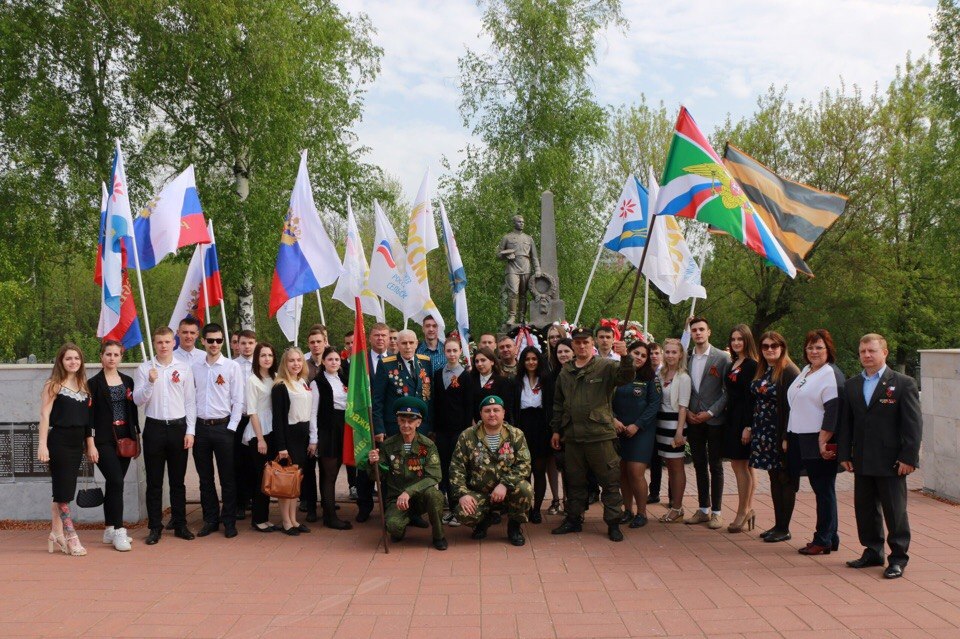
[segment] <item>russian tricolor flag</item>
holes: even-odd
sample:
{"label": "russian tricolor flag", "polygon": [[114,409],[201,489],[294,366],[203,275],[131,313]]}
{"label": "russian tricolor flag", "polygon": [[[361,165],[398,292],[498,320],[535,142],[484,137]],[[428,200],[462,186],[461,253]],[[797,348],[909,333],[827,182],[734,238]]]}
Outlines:
{"label": "russian tricolor flag", "polygon": [[163,188],[143,209],[134,221],[134,231],[138,247],[139,263],[141,270],[151,269],[165,257],[183,247],[195,244],[205,244],[211,241],[196,188],[194,168],[191,164],[178,176]]}
{"label": "russian tricolor flag", "polygon": [[334,246],[322,224],[314,202],[307,166],[307,153],[304,149],[301,153],[301,159],[287,214],[281,234],[281,241],[272,282],[269,304],[269,314],[272,318],[289,299],[312,292],[335,282],[342,272],[342,265]]}
{"label": "russian tricolor flag", "polygon": [[[218,258],[215,242],[205,245],[198,245],[188,268],[182,288],[168,326],[176,332],[181,320],[191,316],[204,324],[210,320],[209,308],[214,307],[224,299]],[[213,238],[212,226],[207,229],[210,238]]]}

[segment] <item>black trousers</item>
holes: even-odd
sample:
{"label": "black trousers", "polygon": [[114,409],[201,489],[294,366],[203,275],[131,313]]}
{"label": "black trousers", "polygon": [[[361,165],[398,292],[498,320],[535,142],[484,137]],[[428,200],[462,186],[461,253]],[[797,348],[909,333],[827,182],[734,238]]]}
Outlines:
{"label": "black trousers", "polygon": [[262,478],[265,464],[276,456],[277,452],[273,443],[273,432],[264,435],[267,446],[267,452],[264,456],[258,452],[256,439],[252,439],[244,448],[247,456],[249,466],[253,469],[256,488],[252,496],[252,524],[266,523],[269,519],[270,497],[262,492],[260,488],[262,484]]}
{"label": "black trousers", "polygon": [[300,500],[305,507],[308,513],[317,513],[319,489],[319,477],[317,472],[318,458],[314,457],[308,456],[302,467],[303,475]]}
{"label": "black trousers", "polygon": [[104,502],[103,506],[105,526],[118,528],[123,527],[123,505],[124,479],[130,464],[130,458],[122,458],[117,455],[115,443],[98,443],[97,448],[99,455],[97,466],[105,480]]}
{"label": "black trousers", "polygon": [[906,476],[870,476],[855,474],[854,481],[854,503],[859,541],[869,551],[882,559],[884,552],[884,522],[887,529],[886,541],[890,548],[889,564],[905,566],[909,561],[908,550],[911,537],[906,505],[907,497]]}
{"label": "black trousers", "polygon": [[699,509],[710,508],[715,512],[720,512],[722,499],[724,480],[722,460],[724,433],[723,425],[712,425],[704,424],[687,424],[686,433],[688,439],[695,468]]}
{"label": "black trousers", "polygon": [[[234,470],[238,507],[246,509],[250,504],[255,490],[254,481],[256,471],[251,465],[251,458],[242,439],[243,433],[249,421],[249,416],[244,415],[241,419],[237,429],[234,434]],[[255,449],[255,439],[253,443]]]}
{"label": "black trousers", "polygon": [[167,424],[147,417],[143,434],[143,451],[146,476],[146,504],[148,515],[148,525],[150,529],[162,529],[162,492],[165,470],[168,474],[171,520],[174,525],[186,525],[186,501],[184,481],[188,462],[188,452],[184,447],[184,440],[186,433],[186,419]]}
{"label": "black trousers", "polygon": [[456,503],[449,481],[449,469],[452,459],[452,455],[459,437],[460,433],[436,432],[435,439],[439,455],[442,474],[442,479],[439,487],[442,493],[447,496],[448,506],[451,510],[455,509]]}
{"label": "black trousers", "polygon": [[[204,523],[216,525],[221,522],[228,526],[235,525],[237,503],[234,464],[234,434],[225,424],[216,426],[203,425],[198,418],[196,429],[196,437],[193,449],[193,455],[199,477],[201,504]],[[214,476],[214,458],[222,492],[222,508],[219,500]]]}

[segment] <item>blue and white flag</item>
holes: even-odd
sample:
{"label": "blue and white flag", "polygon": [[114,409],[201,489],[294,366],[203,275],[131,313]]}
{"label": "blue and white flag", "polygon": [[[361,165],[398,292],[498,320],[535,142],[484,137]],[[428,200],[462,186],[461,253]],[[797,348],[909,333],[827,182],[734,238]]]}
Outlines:
{"label": "blue and white flag", "polygon": [[468,310],[465,289],[467,281],[463,264],[460,254],[443,202],[441,200],[440,208],[443,244],[448,264],[448,271],[453,299],[453,303],[457,326],[461,341],[461,345],[464,353],[469,353],[469,347],[470,335]]}
{"label": "blue and white flag", "polygon": [[639,267],[643,248],[646,243],[649,221],[649,204],[647,194],[635,176],[631,175],[627,178],[601,243],[607,248],[622,254],[635,266]]}

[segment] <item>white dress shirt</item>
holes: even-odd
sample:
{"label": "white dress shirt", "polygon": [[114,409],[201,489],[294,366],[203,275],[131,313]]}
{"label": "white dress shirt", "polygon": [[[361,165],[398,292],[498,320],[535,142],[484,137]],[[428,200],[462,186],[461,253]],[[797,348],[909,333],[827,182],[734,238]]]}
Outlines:
{"label": "white dress shirt", "polygon": [[346,410],[347,390],[337,374],[330,374],[325,371],[324,375],[332,390],[333,402],[333,406],[335,410]]}
{"label": "white dress shirt", "polygon": [[384,353],[376,353],[374,350],[370,349],[371,369],[370,374],[371,380],[372,380],[378,369],[379,364],[382,363],[382,358],[387,356],[386,350]]}
{"label": "white dress shirt", "polygon": [[693,389],[699,391],[699,385],[705,370],[708,357],[710,352],[708,347],[707,353],[699,354],[695,349],[691,356],[690,361],[690,367],[689,376],[690,374]]}
{"label": "white dress shirt", "polygon": [[[245,382],[252,373],[252,357],[249,359],[239,355],[233,359],[241,368],[242,378]],[[250,411],[247,408],[246,397],[246,393],[244,393],[243,402],[243,414],[248,415]]]}
{"label": "white dress shirt", "polygon": [[207,353],[202,349],[196,348],[190,351],[186,351],[181,347],[177,347],[173,352],[174,358],[185,362],[189,362],[191,365],[204,362]]}
{"label": "white dress shirt", "polygon": [[543,399],[541,385],[538,379],[537,384],[537,391],[531,386],[529,377],[524,374],[520,400],[520,409],[531,408],[539,408],[543,406],[542,401]]}
{"label": "white dress shirt", "polygon": [[306,380],[295,380],[292,385],[288,384],[286,386],[290,403],[287,419],[287,423],[292,425],[303,422],[309,422],[309,444],[318,444],[318,433],[316,429],[316,404],[319,396],[315,389],[317,383],[315,379],[308,387]]}
{"label": "white dress shirt", "polygon": [[[196,410],[195,387],[191,368],[183,361],[172,358],[170,364],[164,365],[155,359],[139,364],[134,376],[134,388],[133,399],[138,406],[143,407],[145,417],[160,420],[173,420],[185,418],[187,427],[186,434],[195,435]],[[152,368],[157,368],[158,376],[154,383],[149,382],[149,373]]]}
{"label": "white dress shirt", "polygon": [[208,363],[206,357],[201,364],[194,364],[193,371],[196,387],[197,417],[202,419],[211,420],[229,417],[228,429],[235,432],[242,416],[244,397],[244,382],[239,364],[220,354],[213,364]]}
{"label": "white dress shirt", "polygon": [[[247,377],[246,386],[245,404],[248,408],[248,415],[257,415],[261,428],[262,434],[266,435],[272,432],[272,407],[271,392],[274,382],[272,378],[261,379],[252,374]],[[256,437],[251,420],[246,427],[242,439],[245,444]]]}

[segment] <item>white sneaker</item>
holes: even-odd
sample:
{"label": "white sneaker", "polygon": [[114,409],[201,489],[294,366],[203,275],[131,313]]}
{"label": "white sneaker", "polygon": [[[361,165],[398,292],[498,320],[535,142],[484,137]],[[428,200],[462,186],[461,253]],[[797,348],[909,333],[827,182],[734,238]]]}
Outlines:
{"label": "white sneaker", "polygon": [[125,528],[119,528],[114,531],[115,533],[113,537],[113,546],[118,551],[125,552],[131,550],[131,539],[127,536],[127,532]]}
{"label": "white sneaker", "polygon": [[105,544],[113,544],[114,539],[115,535],[115,528],[112,526],[105,528],[103,534],[102,542]]}
{"label": "white sneaker", "polygon": [[455,513],[449,512],[442,517],[442,524],[453,527],[459,527],[461,524],[454,514]]}

